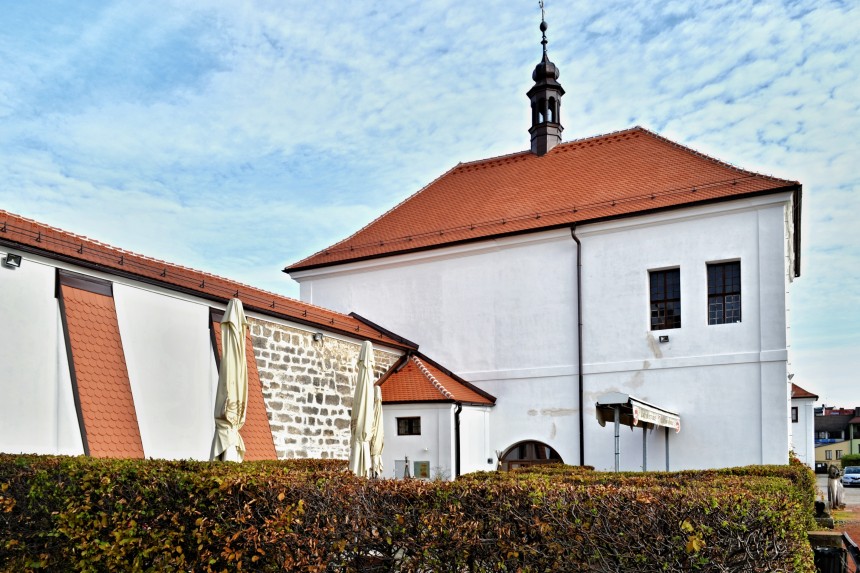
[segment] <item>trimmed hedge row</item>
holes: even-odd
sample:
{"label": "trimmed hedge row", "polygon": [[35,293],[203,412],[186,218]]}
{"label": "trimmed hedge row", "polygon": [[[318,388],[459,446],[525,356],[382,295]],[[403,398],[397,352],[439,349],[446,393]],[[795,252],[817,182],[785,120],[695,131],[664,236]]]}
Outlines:
{"label": "trimmed hedge row", "polygon": [[860,454],[846,454],[841,457],[841,466],[843,469],[850,466],[860,466]]}
{"label": "trimmed hedge row", "polygon": [[155,571],[451,571],[814,571],[806,530],[811,520],[815,480],[808,468],[793,466],[736,468],[732,470],[662,474],[607,474],[560,465],[505,473],[472,474],[454,482],[363,480],[343,471],[343,462],[311,460],[233,464],[0,455],[0,570]]}

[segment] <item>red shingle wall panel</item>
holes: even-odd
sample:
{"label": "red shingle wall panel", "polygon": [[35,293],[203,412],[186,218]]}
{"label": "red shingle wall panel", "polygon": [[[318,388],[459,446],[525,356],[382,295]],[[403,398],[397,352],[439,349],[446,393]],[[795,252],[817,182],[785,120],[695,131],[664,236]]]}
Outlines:
{"label": "red shingle wall panel", "polygon": [[63,304],[76,385],[77,396],[89,454],[94,457],[143,458],[144,454],[113,297],[62,285]]}
{"label": "red shingle wall panel", "polygon": [[[258,460],[273,460],[277,458],[260,380],[250,333],[246,331],[245,341],[246,345],[246,356],[248,376],[248,400],[245,423],[240,432],[246,448],[245,460],[251,461]],[[213,321],[212,327],[216,343],[216,352],[220,362],[220,357],[222,353],[221,330],[220,323]]]}

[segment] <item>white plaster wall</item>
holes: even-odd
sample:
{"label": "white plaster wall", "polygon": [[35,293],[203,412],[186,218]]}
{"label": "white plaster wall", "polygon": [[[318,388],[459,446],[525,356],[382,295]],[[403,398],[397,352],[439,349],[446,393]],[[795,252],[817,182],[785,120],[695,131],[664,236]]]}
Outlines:
{"label": "white plaster wall", "polygon": [[495,454],[490,447],[490,415],[493,408],[468,406],[464,405],[460,414],[460,473],[462,474],[478,471],[494,470],[496,466]]}
{"label": "white plaster wall", "polygon": [[[576,231],[583,244],[583,293],[586,463],[607,469],[613,461],[603,456],[606,433],[594,421],[593,403],[603,393],[621,390],[681,414],[683,422],[671,468],[720,467],[752,463],[786,463],[789,446],[786,323],[788,260],[785,214],[791,196],[783,193],[583,226]],[[502,450],[522,439],[539,439],[556,449],[567,463],[578,463],[578,404],[576,398],[576,250],[568,229],[564,229],[294,273],[303,300],[343,311],[354,311],[420,344],[424,352],[498,398],[492,417],[491,448]],[[743,322],[724,325],[707,325],[707,263],[741,260]],[[681,268],[682,328],[650,332],[649,269]],[[671,337],[668,343],[657,342],[661,333]],[[641,434],[635,447],[641,453]]]}
{"label": "white plaster wall", "polygon": [[209,306],[123,284],[114,283],[114,296],[118,319],[145,456],[155,458],[208,460],[214,429],[214,402],[218,376],[211,344],[209,324]]}
{"label": "white plaster wall", "polygon": [[[442,475],[450,477],[454,475],[454,404],[444,404],[401,404],[385,405],[383,409],[384,437],[383,462],[384,469],[383,474],[386,478],[394,478],[395,460],[402,460],[408,457],[410,461],[410,473],[413,469],[413,461],[430,461],[431,477],[439,471]],[[398,436],[396,418],[421,416],[421,436]]]}
{"label": "white plaster wall", "polygon": [[[65,454],[75,455],[84,453],[73,399],[58,304],[55,295],[55,269],[25,255],[21,267],[13,270],[0,265],[0,365],[0,451],[12,453]],[[0,258],[4,258],[8,251],[0,251]]]}
{"label": "white plaster wall", "polygon": [[[491,422],[490,451],[495,466],[497,452],[503,452],[518,442],[535,440],[549,445],[559,453],[564,464],[579,465],[578,412],[577,380],[575,376],[539,377],[535,375],[531,377],[486,380],[476,384],[497,398],[496,404],[491,411]],[[486,459],[477,458],[469,462],[478,464]]]}
{"label": "white plaster wall", "polygon": [[392,261],[372,261],[365,265],[349,265],[313,278],[300,279],[302,300],[343,312],[355,312],[403,336],[419,343],[423,352],[457,372],[488,372],[495,376],[498,371],[565,366],[575,363],[576,315],[570,301],[575,299],[575,252],[569,230],[562,230],[495,240],[480,245],[431,251],[412,257],[392,257]]}

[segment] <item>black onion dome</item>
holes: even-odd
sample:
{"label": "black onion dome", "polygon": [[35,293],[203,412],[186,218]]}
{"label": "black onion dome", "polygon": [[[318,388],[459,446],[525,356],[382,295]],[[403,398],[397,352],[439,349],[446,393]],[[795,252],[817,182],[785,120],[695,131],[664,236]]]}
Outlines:
{"label": "black onion dome", "polygon": [[549,60],[548,55],[544,53],[542,60],[535,68],[532,75],[532,80],[538,83],[548,80],[557,80],[559,77],[559,71],[556,65]]}

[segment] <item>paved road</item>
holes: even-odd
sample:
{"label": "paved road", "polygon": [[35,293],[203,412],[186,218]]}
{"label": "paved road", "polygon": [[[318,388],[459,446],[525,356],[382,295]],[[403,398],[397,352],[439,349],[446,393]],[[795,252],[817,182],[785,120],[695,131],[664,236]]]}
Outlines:
{"label": "paved road", "polygon": [[[846,505],[853,505],[860,506],[860,487],[848,487],[844,488],[845,494],[845,501]],[[823,499],[827,501],[827,479],[826,475],[817,475],[817,484],[819,492],[823,494]]]}

